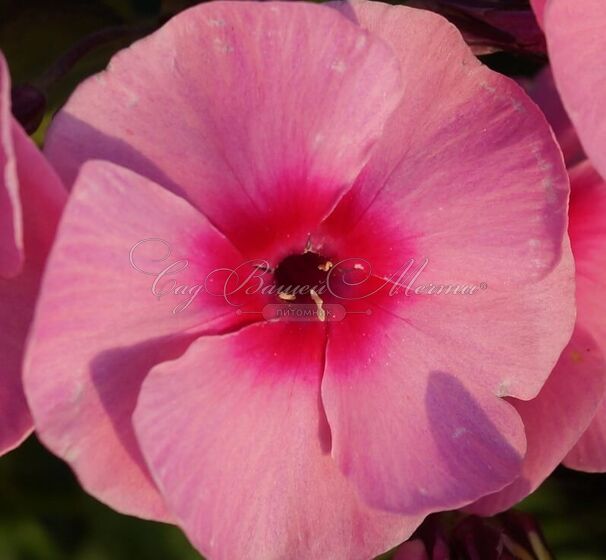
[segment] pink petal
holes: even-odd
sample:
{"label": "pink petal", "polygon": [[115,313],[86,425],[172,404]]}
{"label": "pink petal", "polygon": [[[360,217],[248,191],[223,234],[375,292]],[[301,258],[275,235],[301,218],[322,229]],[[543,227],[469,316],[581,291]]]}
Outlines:
{"label": "pink petal", "polygon": [[15,447],[31,432],[32,422],[23,391],[21,377],[22,364],[25,341],[32,318],[44,263],[52,242],[59,217],[66,197],[66,193],[58,178],[38,150],[17,123],[13,121],[12,132],[12,145],[14,149],[19,191],[23,199],[23,216],[26,260],[20,274],[12,279],[0,278],[0,355],[2,359],[0,382],[0,454]]}
{"label": "pink petal", "polygon": [[525,428],[528,447],[521,475],[516,481],[499,493],[482,499],[471,506],[470,510],[481,515],[491,515],[509,509],[536,489],[565,457],[591,421],[603,397],[606,386],[606,361],[593,339],[581,329],[577,329],[546,384],[535,399],[528,401],[513,400],[512,403],[522,418]]}
{"label": "pink petal", "polygon": [[400,100],[401,90],[397,62],[388,48],[328,8],[307,3],[216,3],[202,4],[178,15],[159,31],[114,57],[107,71],[82,85],[57,117],[50,132],[46,152],[68,184],[72,182],[81,163],[94,157],[122,164],[185,196],[242,250],[260,250],[276,242],[276,233],[305,236],[359,173],[386,120]]}
{"label": "pink petal", "polygon": [[[0,232],[0,253],[5,255],[3,242],[19,250],[15,253],[10,250],[8,254],[19,255],[17,260],[10,259],[17,267],[10,266],[10,279],[2,275],[8,270],[0,265],[0,354],[2,361],[0,368],[0,455],[18,446],[32,430],[32,422],[23,391],[21,376],[23,354],[25,341],[32,317],[43,266],[52,242],[59,217],[67,195],[60,181],[43,156],[10,114],[8,103],[8,76],[5,62],[0,52],[0,134],[2,138],[0,153],[0,169],[5,164],[0,191],[0,199],[9,192],[15,205],[7,216],[0,209],[0,229],[10,224],[9,231]],[[19,239],[18,247],[14,245],[16,231]],[[9,263],[0,256],[0,263]]]}
{"label": "pink petal", "polygon": [[[322,395],[333,438],[332,454],[345,475],[351,479],[369,504],[392,511],[423,515],[438,510],[456,508],[504,486],[517,475],[525,448],[523,425],[512,407],[483,388],[467,386],[458,379],[465,370],[454,368],[440,351],[438,341],[431,347],[424,335],[381,310],[374,310],[367,333],[350,318],[331,330]],[[352,346],[351,340],[359,340],[360,331],[367,341]]]}
{"label": "pink petal", "polygon": [[67,191],[55,171],[37,147],[18,123],[13,118],[12,127],[12,133],[21,202],[23,212],[24,240],[26,252],[26,260],[34,262],[41,269],[50,251],[61,215],[67,199]]}
{"label": "pink petal", "polygon": [[540,107],[553,129],[557,140],[562,150],[568,167],[580,162],[586,158],[576,131],[565,110],[555,84],[551,68],[547,66],[539,73],[537,77],[528,83],[525,89],[530,96]]}
{"label": "pink petal", "polygon": [[188,203],[146,179],[109,163],[92,162],[84,166],[68,203],[46,271],[26,359],[25,387],[40,438],[55,453],[69,462],[88,491],[119,511],[150,518],[165,518],[163,503],[150,479],[138,448],[130,421],[141,382],[154,364],[180,356],[196,332],[227,328],[243,321],[223,298],[203,293],[184,312],[174,312],[181,299],[171,295],[153,296],[151,289],[154,277],[139,272],[130,264],[131,248],[141,240],[160,237],[170,243],[173,254],[164,260],[166,247],[161,244],[146,245],[132,260],[136,265],[148,271],[158,271],[184,257],[191,265],[176,279],[192,286],[204,279],[205,271],[241,263],[241,257],[225,239]]}
{"label": "pink petal", "polygon": [[412,540],[404,543],[400,546],[393,560],[429,560],[425,547],[425,546],[421,540]]}
{"label": "pink petal", "polygon": [[0,455],[17,447],[32,431],[32,422],[23,391],[21,376],[24,343],[33,313],[34,304],[39,285],[40,270],[36,265],[26,264],[18,277],[10,280],[0,278],[0,355],[2,359],[0,367]]}
{"label": "pink petal", "polygon": [[10,106],[10,78],[7,65],[3,55],[0,50],[0,279],[18,275],[23,265],[23,229],[16,164],[12,134],[12,118]]}
{"label": "pink petal", "polygon": [[539,25],[543,28],[544,24],[544,13],[548,0],[530,0],[530,3],[533,9]]}
{"label": "pink petal", "polygon": [[606,181],[601,178],[589,162],[583,162],[570,171],[572,190],[570,206],[570,221],[569,230],[576,267],[578,323],[592,335],[602,350],[606,355],[606,299],[602,296],[606,286]]}
{"label": "pink petal", "polygon": [[[578,323],[589,331],[597,342],[602,353],[606,355],[606,304],[603,293],[606,289],[606,181],[602,180],[588,162],[574,168],[571,172],[571,180],[573,188],[570,213],[570,233],[577,266],[577,289]],[[565,461],[566,466],[580,470],[591,472],[606,472],[606,401],[603,401],[592,423]]]}
{"label": "pink petal", "polygon": [[370,316],[348,316],[345,321],[331,324],[322,397],[333,436],[333,457],[371,505],[408,513],[421,513],[454,508],[499,490],[518,477],[525,449],[524,425],[512,405],[496,397],[514,395],[526,399],[534,397],[548,377],[570,335],[574,320],[572,263],[569,253],[553,273],[533,286],[513,292],[489,289],[470,295],[392,296],[377,306],[369,306]]}
{"label": "pink petal", "polygon": [[144,383],[134,419],[139,440],[152,472],[170,507],[193,543],[207,557],[215,559],[280,559],[284,558],[345,560],[368,559],[392,547],[410,535],[422,519],[401,517],[371,510],[362,503],[330,458],[330,432],[320,404],[319,393],[325,341],[324,328],[318,323],[266,323],[250,326],[237,333],[219,337],[205,337],[196,341],[181,359],[155,367]]}
{"label": "pink petal", "polygon": [[413,514],[457,507],[503,488],[518,476],[526,446],[523,425],[514,407],[496,397],[534,398],[543,386],[571,335],[574,322],[574,275],[569,244],[563,242],[567,221],[568,180],[560,152],[541,112],[514,83],[479,65],[454,27],[431,13],[360,1],[351,5],[362,24],[389,42],[398,54],[406,80],[404,102],[391,120],[374,155],[358,181],[325,224],[326,236],[347,232],[341,246],[355,257],[368,258],[375,276],[388,278],[413,258],[430,260],[418,283],[485,285],[474,295],[394,296],[369,307],[372,316],[355,316],[331,325],[322,397],[333,436],[333,457],[371,505]]}
{"label": "pink petal", "polygon": [[[352,230],[342,241],[343,247],[355,247],[359,257],[373,254],[373,269],[378,275],[392,274],[395,259],[398,267],[410,257],[429,258],[434,281],[485,281],[494,287],[538,280],[558,263],[567,222],[568,180],[560,152],[540,111],[515,83],[479,64],[454,26],[433,13],[363,1],[342,6],[344,13],[352,9],[362,25],[389,43],[400,60],[405,83],[403,101],[388,125],[370,163],[327,223],[328,233]],[[383,254],[377,254],[375,239],[377,235],[390,239]]]}
{"label": "pink petal", "polygon": [[550,58],[556,82],[564,103],[588,156],[602,177],[606,177],[606,66],[603,62],[606,45],[606,10],[603,0],[586,0],[582,2],[566,0],[551,0],[545,11],[545,27]]}
{"label": "pink petal", "polygon": [[606,400],[603,400],[591,424],[578,441],[575,446],[565,458],[564,463],[567,467],[586,472],[592,472],[601,473],[606,472]]}

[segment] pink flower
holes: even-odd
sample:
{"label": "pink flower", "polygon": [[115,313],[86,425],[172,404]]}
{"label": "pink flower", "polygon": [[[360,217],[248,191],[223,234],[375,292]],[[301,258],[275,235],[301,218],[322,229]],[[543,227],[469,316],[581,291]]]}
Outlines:
{"label": "pink flower", "polygon": [[[555,82],[565,108],[589,160],[571,168],[572,198],[570,212],[570,233],[577,270],[578,325],[592,337],[602,356],[606,356],[606,309],[604,305],[603,292],[606,286],[606,67],[603,63],[603,53],[606,46],[606,5],[600,0],[589,0],[582,2],[569,2],[565,0],[549,0],[544,8],[543,21]],[[596,472],[606,472],[606,402],[602,401],[599,411],[589,428],[566,460],[566,465],[582,470]],[[599,366],[602,374],[606,374],[606,364],[602,358]],[[569,154],[569,147],[565,142],[562,148]],[[595,357],[586,366],[592,368]]]}
{"label": "pink flower", "polygon": [[550,0],[544,4],[542,13],[540,5],[534,6],[540,19],[541,12],[554,77],[564,105],[577,131],[587,155],[602,177],[606,177],[606,108],[606,66],[603,61],[606,44],[606,7],[603,0],[585,0],[581,2],[572,2],[568,0]]}
{"label": "pink flower", "polygon": [[0,455],[17,446],[32,430],[32,421],[26,405],[21,380],[21,366],[24,344],[39,286],[41,272],[65,198],[65,192],[59,180],[43,157],[10,113],[10,80],[7,65],[0,52],[0,355],[2,362],[0,369]]}
{"label": "pink flower", "polygon": [[542,28],[544,24],[544,13],[546,5],[549,0],[530,0],[530,3],[535,13],[537,21]]}
{"label": "pink flower", "polygon": [[[597,348],[593,355],[582,362],[582,366],[588,369],[598,367],[603,381],[606,376],[606,306],[603,293],[606,289],[606,181],[598,175],[589,162],[584,162],[573,168],[570,172],[572,188],[569,232],[576,264],[577,298],[578,316],[577,321],[578,329],[583,330],[592,337],[591,349]],[[591,424],[566,458],[564,463],[569,467],[588,472],[606,472],[606,401],[603,397],[599,408]]]}
{"label": "pink flower", "polygon": [[480,55],[503,51],[532,52],[544,53],[546,49],[545,38],[527,1],[521,0],[437,0],[408,0],[407,5],[430,10],[443,15],[459,28],[466,41],[476,55]]}
{"label": "pink flower", "polygon": [[[324,6],[294,3],[214,3],[198,6],[175,17],[164,28],[116,56],[107,71],[81,85],[50,128],[46,153],[72,191],[46,272],[26,359],[25,385],[40,439],[72,465],[86,490],[121,512],[178,523],[201,552],[212,559],[369,558],[406,539],[429,512],[462,506],[504,487],[519,475],[526,448],[523,419],[503,396],[526,400],[536,397],[569,339],[574,321],[572,256],[566,239],[568,183],[561,156],[541,113],[516,84],[480,65],[453,26],[433,13],[369,2]],[[219,270],[255,271],[255,282],[304,284],[336,278],[337,294],[235,294],[240,312],[222,296]],[[280,320],[277,313],[296,305],[317,313],[309,322]],[[417,267],[426,258],[427,266],[405,282],[397,276],[408,262]],[[473,287],[473,294],[431,292],[434,287]],[[153,278],[166,264],[181,262],[179,274]],[[180,295],[210,279],[189,304]]]}
{"label": "pink flower", "polygon": [[[585,155],[574,127],[560,100],[550,69],[546,69],[538,79],[530,91],[551,122],[568,164],[572,189],[569,216],[570,221],[569,232],[576,264],[577,304],[578,309],[577,328],[589,340],[587,345],[592,351],[591,355],[581,361],[576,359],[577,364],[572,371],[558,373],[562,377],[567,374],[570,378],[569,385],[579,386],[576,370],[583,369],[582,376],[592,375],[597,379],[592,385],[598,397],[602,397],[604,391],[599,391],[595,383],[603,383],[606,376],[606,311],[603,300],[603,293],[606,288],[606,181],[599,175]],[[599,407],[588,429],[565,459],[565,464],[569,467],[588,472],[606,472],[606,400],[598,398]],[[570,406],[579,409],[578,403]],[[601,111],[606,114],[606,108]]]}

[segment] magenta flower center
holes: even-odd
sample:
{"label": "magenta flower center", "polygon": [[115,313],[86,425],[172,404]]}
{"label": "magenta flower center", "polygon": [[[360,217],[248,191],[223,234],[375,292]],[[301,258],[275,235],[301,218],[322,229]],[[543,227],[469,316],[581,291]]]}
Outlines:
{"label": "magenta flower center", "polygon": [[280,298],[303,303],[314,303],[314,294],[326,294],[328,275],[333,265],[330,259],[312,251],[306,251],[300,254],[292,254],[283,259],[276,268],[274,272],[274,281],[280,293]]}

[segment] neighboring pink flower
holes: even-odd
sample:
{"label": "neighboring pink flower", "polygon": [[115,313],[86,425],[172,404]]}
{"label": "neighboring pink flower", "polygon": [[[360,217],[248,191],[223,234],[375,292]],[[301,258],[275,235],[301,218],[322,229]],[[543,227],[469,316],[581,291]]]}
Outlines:
{"label": "neighboring pink flower", "polygon": [[[571,410],[592,410],[574,401],[577,387],[585,387],[587,397],[594,391],[597,398],[604,395],[596,383],[602,384],[598,378],[606,379],[606,311],[603,294],[606,289],[606,182],[596,171],[590,161],[586,160],[574,127],[566,114],[550,76],[551,72],[547,68],[538,79],[531,93],[552,124],[568,164],[572,189],[569,216],[570,221],[569,230],[576,265],[577,301],[578,311],[577,330],[586,340],[586,345],[574,337],[566,353],[573,357],[575,363],[568,367],[562,362],[551,377],[569,378],[557,399],[545,400],[545,414],[538,435],[540,441],[545,442],[544,425],[553,430],[551,410],[556,406]],[[567,467],[589,472],[606,472],[606,399],[598,398],[601,403],[589,427],[564,460]],[[575,338],[577,348],[585,346],[592,354],[575,352]],[[552,441],[563,441],[555,431]],[[566,449],[562,446],[557,455]],[[582,384],[578,379],[586,379]]]}
{"label": "neighboring pink flower", "polygon": [[13,449],[29,434],[32,428],[32,421],[26,405],[21,382],[21,367],[24,343],[32,315],[43,265],[50,246],[66,194],[59,180],[44,158],[12,116],[10,108],[10,80],[7,65],[0,52],[0,359],[0,454]]}
{"label": "neighboring pink flower", "polygon": [[[606,182],[593,168],[589,162],[584,162],[573,168],[570,173],[572,187],[569,231],[576,265],[578,326],[590,333],[601,353],[600,374],[606,378],[606,306],[606,301],[604,297],[606,290]],[[565,465],[579,470],[591,472],[606,472],[606,399],[602,399],[600,407],[590,426],[565,459]],[[597,358],[587,358],[581,365],[589,370]],[[579,383],[576,379],[572,383]]]}
{"label": "neighboring pink flower", "polygon": [[[577,269],[577,297],[579,309],[578,325],[589,333],[602,354],[606,357],[606,311],[602,294],[606,285],[606,67],[603,63],[603,53],[606,48],[606,4],[601,0],[588,0],[581,2],[571,2],[567,0],[550,0],[534,7],[543,24],[548,43],[550,60],[556,85],[567,113],[574,126],[565,127],[567,116],[564,110],[557,111],[558,98],[552,87],[537,101],[543,106],[550,99],[550,108],[546,113],[553,124],[556,120],[563,126],[553,125],[569,165],[580,162],[579,151],[574,145],[577,134],[589,160],[571,168],[572,196],[570,215],[570,233]],[[606,402],[603,402],[592,424],[565,462],[570,467],[593,472],[606,472]],[[606,365],[601,361],[601,372],[606,374]],[[586,367],[595,367],[595,356]]]}
{"label": "neighboring pink flower", "polygon": [[581,1],[559,0],[549,0],[545,6],[543,16],[543,25],[547,41],[550,60],[556,83],[566,109],[576,129],[589,159],[602,177],[606,177],[606,64],[604,64],[604,53],[606,49],[606,3],[602,0],[585,0]]}
{"label": "neighboring pink flower", "polygon": [[[572,256],[566,239],[568,183],[560,152],[540,112],[516,84],[479,64],[454,27],[430,12],[369,2],[317,6],[310,3],[207,3],[180,14],[159,31],[114,57],[107,71],[81,85],[51,126],[46,152],[63,179],[74,186],[47,269],[26,360],[25,386],[41,440],[72,465],[85,489],[117,510],[149,518],[177,521],[202,553],[213,559],[251,558],[366,559],[400,543],[432,511],[461,507],[508,484],[518,476],[526,448],[523,419],[502,396],[526,400],[536,397],[570,337],[574,319]],[[264,318],[260,309],[284,304],[293,294],[248,296],[239,311],[208,289],[179,313],[169,289],[181,293],[218,269],[234,269],[259,258],[269,262],[258,274],[267,282],[325,280],[332,264],[349,299],[307,296],[298,300],[314,309],[342,305],[348,314],[339,320],[296,322]],[[413,293],[407,294],[397,275],[410,259],[429,261]],[[420,295],[429,284],[485,286],[472,295]],[[164,280],[154,299],[149,288],[163,263],[187,259],[188,267]],[[386,283],[387,288],[362,298],[364,287]],[[147,240],[136,268],[131,250]],[[345,272],[367,281],[344,286]]]}
{"label": "neighboring pink flower", "polygon": [[552,71],[550,66],[545,66],[535,78],[523,80],[523,85],[533,100],[539,105],[553,129],[564,156],[567,167],[569,168],[586,159],[586,156],[579,140],[578,135],[565,110],[555,84]]}
{"label": "neighboring pink flower", "polygon": [[492,0],[488,2],[484,1],[456,0],[408,0],[407,5],[430,10],[443,15],[458,27],[466,41],[476,55],[480,55],[503,51],[508,51],[544,53],[546,49],[545,38],[530,7],[519,0]]}
{"label": "neighboring pink flower", "polygon": [[530,3],[535,13],[538,23],[542,28],[544,24],[544,15],[545,7],[548,1],[549,0],[530,0]]}

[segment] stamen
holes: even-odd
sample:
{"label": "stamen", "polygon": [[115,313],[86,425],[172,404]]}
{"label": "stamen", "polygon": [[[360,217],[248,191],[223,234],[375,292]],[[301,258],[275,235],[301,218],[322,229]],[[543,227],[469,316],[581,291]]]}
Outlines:
{"label": "stamen", "polygon": [[262,263],[264,264],[255,264],[253,265],[255,269],[265,272],[273,273],[274,272],[274,268],[270,267],[271,266],[267,263]]}
{"label": "stamen", "polygon": [[306,253],[312,252],[313,246],[312,248],[311,234],[309,234],[308,237],[304,251],[304,255]]}
{"label": "stamen", "polygon": [[325,264],[320,264],[318,267],[318,269],[322,271],[327,272],[334,266],[332,262],[329,260],[324,263]]}
{"label": "stamen", "polygon": [[285,292],[280,292],[278,295],[279,298],[286,301],[292,301],[296,300],[296,295]]}
{"label": "stamen", "polygon": [[318,309],[318,318],[321,322],[326,320],[326,313],[323,307],[323,301],[314,289],[310,290],[310,295],[312,299],[316,305]]}

